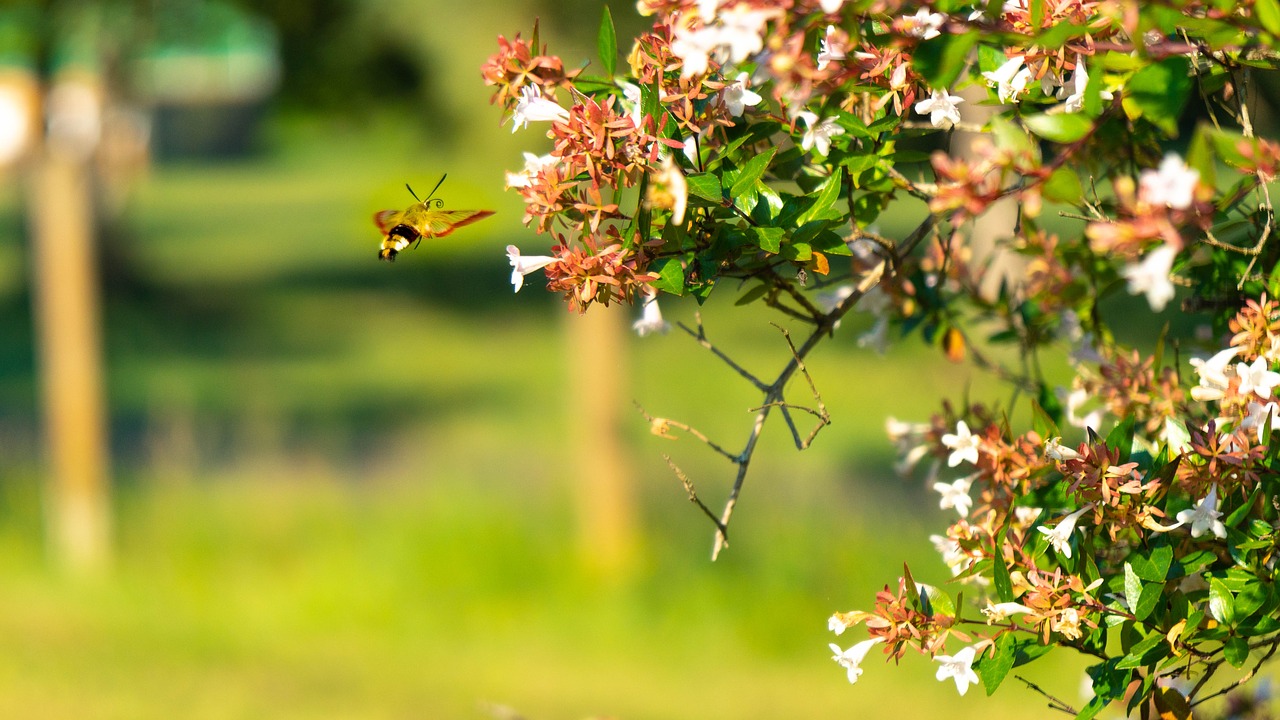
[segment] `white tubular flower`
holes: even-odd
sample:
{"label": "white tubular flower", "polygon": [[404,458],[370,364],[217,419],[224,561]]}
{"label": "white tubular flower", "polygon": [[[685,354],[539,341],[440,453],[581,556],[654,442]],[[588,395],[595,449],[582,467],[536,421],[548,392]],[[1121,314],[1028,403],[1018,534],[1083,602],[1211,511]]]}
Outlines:
{"label": "white tubular flower", "polygon": [[543,96],[537,87],[530,85],[521,89],[521,99],[517,103],[512,116],[513,123],[512,132],[524,127],[531,121],[563,121],[569,119],[569,112],[553,100]]}
{"label": "white tubular flower", "polygon": [[1139,177],[1138,198],[1152,205],[1163,205],[1175,209],[1187,209],[1192,205],[1200,176],[1199,171],[1191,168],[1177,155],[1172,153],[1165,156],[1157,170],[1144,170]]}
{"label": "white tubular flower", "polygon": [[836,118],[824,118],[820,122],[816,114],[808,111],[802,111],[795,116],[805,123],[807,128],[801,139],[801,147],[805,152],[816,148],[818,156],[826,156],[830,150],[831,138],[845,133],[845,129],[837,124]]}
{"label": "white tubular flower", "polygon": [[860,665],[868,652],[875,644],[883,642],[883,638],[874,638],[858,643],[844,651],[837,645],[832,642],[829,646],[833,653],[833,660],[846,669],[850,683],[856,683],[862,673]]}
{"label": "white tubular flower", "polygon": [[956,434],[944,434],[941,438],[942,444],[953,451],[948,458],[948,467],[955,467],[966,460],[972,464],[977,464],[979,457],[979,450],[981,446],[981,437],[972,434],[966,423],[961,419],[957,424]]}
{"label": "white tubular flower", "polygon": [[1227,535],[1225,526],[1219,518],[1223,515],[1218,509],[1217,487],[1214,483],[1205,498],[1193,508],[1181,511],[1176,515],[1177,525],[1191,524],[1191,537],[1197,538],[1211,531],[1218,539],[1225,539]]}
{"label": "white tubular flower", "polygon": [[522,256],[518,248],[514,245],[508,245],[506,249],[509,262],[513,269],[511,280],[515,292],[519,292],[522,287],[525,275],[559,261],[559,257],[545,256]]}
{"label": "white tubular flower", "polygon": [[950,128],[961,120],[958,108],[959,103],[965,101],[961,96],[951,95],[945,90],[931,90],[931,96],[916,103],[914,108],[917,113],[923,115],[929,115],[931,124],[935,127],[945,127]]}
{"label": "white tubular flower", "polygon": [[750,78],[749,73],[741,72],[734,83],[725,87],[722,91],[725,104],[731,115],[736,117],[740,116],[745,112],[745,108],[749,106],[753,107],[759,104],[763,100],[762,96],[749,89],[748,85]]}
{"label": "white tubular flower", "polygon": [[1026,92],[1027,86],[1032,77],[1030,68],[1024,65],[1024,56],[1018,55],[1009,59],[996,70],[982,73],[983,77],[987,79],[989,85],[996,88],[1001,103],[1015,102],[1019,101],[1019,96]]}
{"label": "white tubular flower", "polygon": [[640,127],[643,118],[642,107],[642,92],[639,86],[631,83],[624,82],[619,84],[623,91],[623,108],[629,108],[629,117],[636,128]]}
{"label": "white tubular flower", "polygon": [[720,42],[720,30],[712,27],[704,27],[694,31],[683,25],[677,25],[674,30],[670,46],[671,53],[682,60],[681,78],[687,78],[707,72],[709,65],[709,57]]}
{"label": "white tubular flower", "polygon": [[672,210],[671,222],[675,225],[683,224],[688,202],[688,190],[687,181],[683,173],[670,155],[666,155],[663,159],[660,168],[652,175],[647,198],[649,205],[653,207]]}
{"label": "white tubular flower", "polygon": [[952,483],[933,483],[933,489],[941,494],[939,505],[941,509],[954,508],[962,518],[967,517],[972,505],[972,500],[968,493],[972,484],[973,476],[957,479]]}
{"label": "white tubular flower", "polygon": [[837,13],[843,4],[844,0],[819,0],[819,4],[824,13],[828,14],[828,15]]}
{"label": "white tubular flower", "polygon": [[540,156],[524,151],[524,167],[522,171],[515,173],[509,172],[505,174],[505,185],[507,189],[522,187],[527,187],[531,184],[532,176],[544,169],[554,165],[560,161],[558,157],[548,154]]}
{"label": "white tubular flower", "polygon": [[1013,602],[1007,602],[995,604],[988,603],[988,606],[981,611],[987,618],[987,623],[990,624],[997,622],[1002,622],[1013,615],[1033,612],[1031,609],[1019,603]]}
{"label": "white tubular flower", "polygon": [[926,40],[939,36],[947,18],[944,14],[932,12],[922,6],[915,15],[903,17],[898,21],[906,34]]}
{"label": "white tubular flower", "polygon": [[1217,353],[1209,359],[1191,358],[1190,363],[1199,377],[1199,385],[1191,389],[1192,398],[1201,402],[1222,399],[1229,386],[1229,375],[1234,377],[1234,368],[1231,363],[1239,353],[1239,348],[1229,348]]}
{"label": "white tubular flower", "polygon": [[755,9],[744,3],[738,3],[728,10],[720,13],[719,18],[721,25],[718,45],[727,46],[729,62],[740,64],[752,55],[761,51],[764,46],[763,36],[767,22],[776,13],[772,11]]}
{"label": "white tubular flower", "polygon": [[958,575],[967,568],[969,559],[964,553],[956,539],[935,534],[928,537],[935,549],[940,555],[943,561],[951,571],[953,575]]}
{"label": "white tubular flower", "polygon": [[1248,413],[1239,426],[1244,429],[1258,428],[1258,441],[1259,445],[1265,445],[1268,436],[1272,430],[1280,429],[1280,405],[1273,401],[1265,404],[1254,402],[1248,403]]}
{"label": "white tubular flower", "polygon": [[837,636],[841,635],[849,627],[841,618],[839,614],[833,614],[828,620],[828,630],[836,634]]}
{"label": "white tubular flower", "polygon": [[1240,379],[1239,391],[1241,395],[1255,394],[1265,400],[1270,399],[1274,387],[1280,383],[1280,374],[1270,370],[1268,362],[1265,357],[1258,357],[1251,365],[1243,362],[1236,364],[1236,374]]}
{"label": "white tubular flower", "polygon": [[1072,554],[1070,543],[1070,538],[1074,530],[1079,517],[1085,512],[1093,507],[1091,503],[1066,516],[1054,528],[1041,527],[1037,530],[1047,536],[1054,550],[1070,560]]}
{"label": "white tubular flower", "polygon": [[972,646],[962,649],[953,656],[938,655],[933,659],[941,664],[936,673],[936,680],[943,681],[949,678],[953,678],[956,684],[957,690],[962,696],[966,693],[968,686],[979,682],[979,678],[973,670],[972,665],[975,659],[976,652]]}
{"label": "white tubular flower", "polygon": [[[1078,112],[1083,109],[1084,98],[1089,78],[1082,55],[1076,54],[1076,66],[1073,72],[1073,83],[1074,93],[1065,99],[1063,110],[1069,113]],[[1109,91],[1102,90],[1099,97],[1104,100],[1111,100],[1113,96]]]}
{"label": "white tubular flower", "polygon": [[665,334],[670,328],[670,324],[664,320],[658,305],[656,291],[644,301],[641,318],[633,323],[632,328],[639,336],[643,337],[653,333]]}
{"label": "white tubular flower", "polygon": [[1138,263],[1131,263],[1122,268],[1121,275],[1127,280],[1127,288],[1130,294],[1145,294],[1149,304],[1154,312],[1161,312],[1174,296],[1175,290],[1171,278],[1171,269],[1178,250],[1166,243],[1149,253]]}
{"label": "white tubular flower", "polygon": [[1065,446],[1060,443],[1060,437],[1054,437],[1046,441],[1045,446],[1045,455],[1051,459],[1058,461],[1073,460],[1081,458],[1080,454],[1075,450]]}
{"label": "white tubular flower", "polygon": [[834,25],[828,25],[826,29],[825,37],[821,40],[819,52],[817,56],[817,70],[822,71],[832,62],[836,62],[844,60],[846,56],[843,48],[838,44],[836,36],[836,29]]}

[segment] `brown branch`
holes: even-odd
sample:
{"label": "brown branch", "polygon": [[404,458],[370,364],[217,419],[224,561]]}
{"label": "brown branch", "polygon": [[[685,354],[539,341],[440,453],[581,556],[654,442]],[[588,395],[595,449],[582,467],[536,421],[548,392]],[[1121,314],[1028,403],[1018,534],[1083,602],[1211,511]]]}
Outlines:
{"label": "brown branch", "polygon": [[1043,690],[1040,686],[1019,675],[1015,675],[1016,679],[1022,682],[1030,689],[1040,694],[1048,700],[1047,708],[1067,713],[1073,716],[1079,714],[1073,707],[1056,697]]}
{"label": "brown branch", "polygon": [[684,488],[690,501],[697,505],[716,527],[717,533],[717,542],[724,546],[728,546],[727,533],[727,527],[715,514],[697,495],[695,488],[687,476],[674,462],[669,456],[664,454],[663,457]]}
{"label": "brown branch", "polygon": [[677,323],[678,327],[691,336],[703,347],[711,352],[749,382],[753,384],[758,390],[767,391],[769,386],[739,365],[720,350],[707,339],[700,312],[695,314],[697,329],[696,333],[683,323]]}
{"label": "brown branch", "polygon": [[[1191,703],[1192,708],[1209,700],[1226,694],[1242,686],[1254,677],[1260,668],[1275,655],[1280,646],[1280,635],[1268,641],[1263,642],[1253,647],[1261,647],[1266,644],[1270,645],[1268,652],[1255,663],[1253,667],[1235,682]],[[1199,690],[1204,683],[1203,679],[1194,690]]]}
{"label": "brown branch", "polygon": [[635,407],[650,424],[652,433],[656,435],[670,439],[677,439],[668,434],[668,429],[673,427],[692,436],[732,462],[737,463],[738,456],[726,450],[721,446],[707,437],[704,433],[685,423],[667,418],[661,418],[650,415],[639,403],[635,403]]}

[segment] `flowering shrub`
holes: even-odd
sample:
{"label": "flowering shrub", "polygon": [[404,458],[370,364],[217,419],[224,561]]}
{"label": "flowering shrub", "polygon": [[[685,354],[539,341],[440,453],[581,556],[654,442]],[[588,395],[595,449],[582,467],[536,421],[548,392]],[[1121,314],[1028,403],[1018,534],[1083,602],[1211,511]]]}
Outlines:
{"label": "flowering shrub", "polygon": [[[772,410],[781,413],[799,448],[807,447],[829,418],[803,361],[855,306],[879,318],[864,343],[883,347],[893,329],[938,345],[952,361],[973,361],[1007,381],[1024,427],[988,405],[947,406],[927,424],[889,422],[905,473],[922,468],[954,522],[932,540],[955,577],[953,593],[914,581],[909,570],[861,609],[833,614],[828,625],[837,635],[858,627],[868,639],[831,649],[854,683],[868,652],[927,654],[961,694],[979,681],[992,693],[1014,669],[1060,646],[1090,657],[1091,699],[1079,709],[1050,695],[1050,706],[1089,718],[1113,702],[1144,716],[1189,717],[1196,705],[1245,684],[1280,648],[1280,593],[1274,585],[1280,538],[1280,352],[1280,267],[1269,188],[1280,163],[1280,144],[1254,135],[1249,83],[1276,65],[1280,12],[1278,0],[1137,2],[1125,0],[1007,0],[1003,4],[940,0],[927,6],[894,0],[639,0],[638,10],[655,21],[617,68],[617,43],[607,10],[599,32],[600,68],[569,71],[537,38],[504,40],[482,71],[514,129],[544,126],[552,147],[506,179],[526,202],[525,224],[550,237],[550,255],[529,257],[509,246],[515,289],[539,268],[572,309],[643,300],[642,332],[664,330],[657,297],[690,295],[702,302],[718,287],[746,288],[738,304],[762,303],[805,329],[775,380],[755,378],[709,341],[701,324],[687,332],[759,388],[763,398],[744,449],[735,454],[678,421],[650,416],[655,434],[688,433],[737,464],[737,479],[721,513],[712,512],[677,465],[671,467],[716,529],[716,553],[723,548],[759,431]],[[1164,335],[1154,351],[1125,347],[1110,325],[1112,295],[1137,294],[1157,314],[1179,299],[1181,311],[1200,315],[1205,358],[1182,359],[1198,340]],[[1166,149],[1193,98],[1205,116],[1181,156]],[[1066,353],[1076,373],[1069,388],[1057,388],[1039,369],[1047,353]],[[974,225],[1002,201],[1016,203],[1016,220],[995,234]],[[813,408],[787,401],[786,386],[798,374],[806,378]],[[915,228],[892,236],[875,228],[887,217],[914,218]],[[964,153],[916,150],[946,139]],[[795,423],[801,413],[817,419],[807,436]]]}

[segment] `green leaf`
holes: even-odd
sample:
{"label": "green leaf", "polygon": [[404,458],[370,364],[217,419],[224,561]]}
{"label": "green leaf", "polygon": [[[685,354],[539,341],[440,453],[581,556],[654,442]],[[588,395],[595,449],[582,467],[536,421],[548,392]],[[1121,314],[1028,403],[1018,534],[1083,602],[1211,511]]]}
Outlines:
{"label": "green leaf", "polygon": [[1252,582],[1236,594],[1234,608],[1237,620],[1245,620],[1268,603],[1271,594],[1268,587],[1259,582]]}
{"label": "green leaf", "polygon": [[642,116],[647,116],[652,117],[656,120],[661,116],[662,112],[661,98],[662,94],[661,77],[656,77],[651,85],[641,88],[641,106]]}
{"label": "green leaf", "polygon": [[685,277],[683,265],[680,258],[670,257],[655,259],[648,267],[648,271],[658,275],[658,279],[651,284],[659,290],[676,295],[684,295]]}
{"label": "green leaf", "polygon": [[1178,559],[1176,568],[1178,572],[1171,577],[1186,577],[1202,571],[1212,565],[1218,559],[1216,554],[1208,550],[1200,550],[1188,554]]}
{"label": "green leaf", "polygon": [[750,231],[757,246],[764,251],[775,254],[779,253],[781,248],[781,244],[785,234],[783,228],[769,227],[752,227]]}
{"label": "green leaf", "polygon": [[687,191],[694,196],[711,202],[718,205],[723,203],[724,199],[719,178],[717,175],[709,173],[697,173],[686,176]]}
{"label": "green leaf", "polygon": [[1015,153],[1030,153],[1037,159],[1039,158],[1038,145],[1024,130],[1012,120],[1002,115],[996,115],[991,118],[989,125],[997,148]]}
{"label": "green leaf", "polygon": [[1119,450],[1119,463],[1128,462],[1132,449],[1135,432],[1135,417],[1131,415],[1116,425],[1106,437],[1106,443],[1108,447]]}
{"label": "green leaf", "polygon": [[614,76],[616,66],[617,46],[616,31],[609,7],[606,3],[603,8],[602,16],[597,39],[597,48],[606,75]]}
{"label": "green leaf", "polygon": [[844,170],[843,166],[837,166],[832,175],[828,177],[818,189],[814,204],[799,216],[796,221],[797,226],[801,226],[811,221],[819,218],[832,208],[836,201],[840,198],[844,177]]}
{"label": "green leaf", "polygon": [[989,657],[984,654],[974,666],[975,671],[981,679],[988,696],[994,693],[1005,678],[1014,665],[1018,642],[1012,633],[1004,633],[996,640],[994,656]]}
{"label": "green leaf", "polygon": [[1184,422],[1174,418],[1170,417],[1166,419],[1165,430],[1168,446],[1171,454],[1176,455],[1185,452],[1190,446],[1190,436]]}
{"label": "green leaf", "polygon": [[1231,513],[1224,520],[1224,525],[1229,528],[1236,527],[1254,508],[1257,501],[1258,497],[1263,491],[1263,485],[1259,484],[1250,495],[1247,501]]}
{"label": "green leaf", "polygon": [[1093,122],[1087,117],[1078,113],[1063,113],[1049,114],[1044,113],[1025,116],[1023,120],[1029,130],[1036,135],[1055,143],[1068,144],[1081,140],[1089,133],[1093,126]]}
{"label": "green leaf", "polygon": [[1131,556],[1130,561],[1126,563],[1126,568],[1131,568],[1137,577],[1150,582],[1163,583],[1168,577],[1173,558],[1173,549],[1165,543],[1152,548],[1149,553]]}
{"label": "green leaf", "polygon": [[1247,641],[1243,638],[1234,636],[1227,639],[1223,647],[1223,654],[1225,659],[1233,666],[1237,668],[1243,667],[1247,661],[1249,654],[1249,649]]}
{"label": "green leaf", "polygon": [[911,56],[912,67],[925,79],[927,85],[932,88],[948,88],[954,83],[966,66],[966,60],[969,52],[978,41],[980,33],[975,30],[957,34],[944,33],[919,44]]}
{"label": "green leaf", "polygon": [[1122,669],[1143,667],[1153,664],[1168,654],[1168,647],[1162,634],[1158,631],[1144,637],[1130,648],[1127,654],[1118,662],[1117,667]]}
{"label": "green leaf", "polygon": [[1233,595],[1220,578],[1209,578],[1209,608],[1211,616],[1221,624],[1230,625],[1234,623],[1235,617]]}
{"label": "green leaf", "polygon": [[809,241],[814,250],[830,255],[851,256],[853,252],[843,237],[828,229],[824,229]]}
{"label": "green leaf", "polygon": [[737,179],[733,181],[729,193],[731,198],[736,198],[750,190],[763,176],[777,151],[776,147],[762,153],[753,155],[749,161],[743,166],[739,172]]}
{"label": "green leaf", "polygon": [[930,609],[926,612],[952,618],[956,616],[954,604],[950,596],[933,586],[925,584],[919,584],[923,604]]}
{"label": "green leaf", "polygon": [[1119,659],[1113,658],[1103,663],[1089,667],[1087,672],[1091,680],[1094,696],[1076,716],[1078,720],[1087,720],[1095,716],[1111,702],[1123,697],[1132,674],[1132,670],[1118,667]]}
{"label": "green leaf", "polygon": [[1170,136],[1176,136],[1178,119],[1193,87],[1193,81],[1189,73],[1189,59],[1181,56],[1172,56],[1158,63],[1151,64],[1134,73],[1127,84],[1124,105],[1130,117],[1143,117],[1154,124]]}
{"label": "green leaf", "polygon": [[794,241],[783,244],[780,249],[779,255],[788,260],[799,262],[806,262],[812,259],[812,247],[807,243]]}
{"label": "green leaf", "polygon": [[1256,17],[1264,29],[1272,35],[1280,35],[1280,3],[1275,0],[1255,0],[1255,4],[1254,8]]}
{"label": "green leaf", "polygon": [[1135,612],[1135,608],[1142,591],[1142,583],[1140,579],[1133,569],[1131,563],[1127,562],[1123,565],[1124,573],[1124,590],[1126,602],[1131,612]]}
{"label": "green leaf", "polygon": [[[993,582],[1000,602],[1012,602],[1014,598],[1010,573],[1004,560],[1002,552],[996,552],[994,556],[993,571]],[[1003,546],[1004,532],[1002,531],[999,536],[997,547]],[[988,687],[988,694],[993,689]]]}
{"label": "green leaf", "polygon": [[1083,188],[1078,175],[1073,169],[1063,166],[1057,168],[1043,184],[1041,190],[1045,199],[1055,202],[1071,205],[1077,205],[1083,197]]}

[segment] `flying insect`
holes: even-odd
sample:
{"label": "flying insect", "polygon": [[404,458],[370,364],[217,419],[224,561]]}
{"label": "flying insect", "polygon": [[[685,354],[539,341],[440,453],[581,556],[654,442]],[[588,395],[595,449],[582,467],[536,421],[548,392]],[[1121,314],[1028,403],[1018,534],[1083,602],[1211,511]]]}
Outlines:
{"label": "flying insect", "polygon": [[373,219],[383,236],[378,255],[381,260],[394,261],[397,254],[411,245],[415,247],[424,238],[434,238],[447,236],[460,227],[476,222],[493,214],[492,210],[443,210],[443,200],[432,201],[432,196],[446,178],[446,173],[425,199],[420,199],[407,183],[406,187],[418,202],[404,210],[384,210],[374,214]]}

